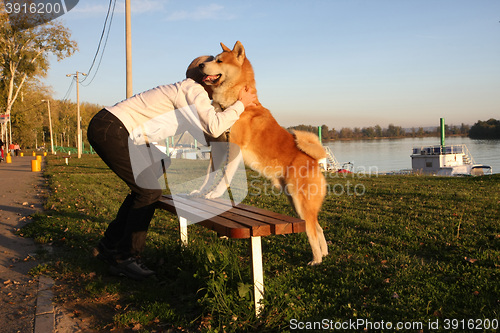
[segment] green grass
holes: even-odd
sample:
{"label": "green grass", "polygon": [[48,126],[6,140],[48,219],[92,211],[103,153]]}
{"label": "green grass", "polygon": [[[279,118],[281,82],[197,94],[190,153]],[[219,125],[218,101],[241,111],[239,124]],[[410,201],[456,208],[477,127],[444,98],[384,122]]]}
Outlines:
{"label": "green grass", "polygon": [[[148,265],[157,271],[157,278],[142,283],[109,276],[105,265],[91,256],[92,249],[113,217],[127,192],[126,186],[95,156],[84,155],[80,160],[72,158],[68,167],[62,159],[49,157],[45,173],[51,192],[43,212],[35,215],[32,222],[21,231],[24,236],[33,237],[38,243],[52,243],[55,248],[54,254],[46,254],[46,263],[33,272],[50,274],[64,286],[59,294],[61,302],[84,304],[104,315],[96,316],[98,330],[108,331],[112,328],[133,328],[147,332],[160,332],[170,329],[193,332],[290,331],[290,321],[311,322],[326,319],[336,322],[363,319],[373,322],[422,322],[424,331],[451,331],[444,327],[446,319],[500,319],[500,175],[470,178],[452,178],[421,176],[366,176],[328,177],[329,191],[319,218],[325,231],[330,253],[321,265],[313,267],[305,265],[313,256],[305,234],[264,237],[263,244],[265,289],[264,312],[259,320],[254,317],[249,241],[219,239],[216,234],[196,225],[190,226],[188,248],[180,247],[177,216],[158,210],[153,219],[144,256]],[[252,183],[245,203],[287,214],[293,214],[284,196],[270,195],[270,185],[250,170],[247,177]],[[440,329],[428,330],[428,323],[440,320]]]}

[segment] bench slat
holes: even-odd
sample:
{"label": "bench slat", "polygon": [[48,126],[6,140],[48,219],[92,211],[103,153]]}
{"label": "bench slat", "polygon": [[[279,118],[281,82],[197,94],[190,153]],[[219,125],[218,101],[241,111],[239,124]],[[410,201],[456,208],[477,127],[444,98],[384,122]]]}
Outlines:
{"label": "bench slat", "polygon": [[225,218],[246,226],[251,229],[251,236],[267,236],[271,234],[271,226],[267,223],[259,222],[259,220],[249,218],[243,215],[239,214],[239,210],[231,209],[227,210],[227,206],[219,205],[215,204],[211,202],[207,203],[207,200],[194,198],[189,198],[189,200],[183,201],[185,204],[210,213],[221,216]]}
{"label": "bench slat", "polygon": [[[272,234],[281,234],[296,233],[305,232],[305,221],[299,218],[293,217],[259,208],[239,203],[237,206],[240,210],[239,214],[261,220],[258,216],[263,217],[265,222],[271,224],[271,229]],[[217,202],[227,206],[229,204],[219,199],[211,200],[212,201]]]}
{"label": "bench slat", "polygon": [[214,215],[185,204],[176,199],[175,206],[173,199],[170,197],[162,196],[159,201],[159,207],[166,209],[171,212],[187,218],[189,220],[197,220],[201,218],[207,218],[198,224],[215,231],[221,235],[231,238],[247,238],[251,237],[249,228],[236,222],[232,221],[220,216],[212,216]]}
{"label": "bench slat", "polygon": [[[293,227],[292,223],[277,219],[272,216],[254,213],[248,210],[241,208],[239,203],[236,207],[232,206],[227,202],[220,200],[210,200],[210,204],[218,207],[221,209],[228,209],[229,207],[229,212],[231,212],[245,218],[250,218],[265,224],[269,225],[270,229],[270,234],[284,234],[293,233]],[[271,211],[267,213],[272,213]]]}

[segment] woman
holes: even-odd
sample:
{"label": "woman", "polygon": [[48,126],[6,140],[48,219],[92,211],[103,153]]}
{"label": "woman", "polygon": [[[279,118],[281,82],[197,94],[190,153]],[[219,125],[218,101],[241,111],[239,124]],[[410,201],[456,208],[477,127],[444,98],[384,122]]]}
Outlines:
{"label": "woman", "polygon": [[110,263],[110,272],[117,275],[123,275],[139,280],[155,274],[142,263],[138,257],[144,247],[148,228],[154,213],[156,204],[162,193],[162,189],[151,185],[158,179],[158,174],[154,167],[144,166],[147,154],[153,149],[148,143],[188,131],[196,137],[204,134],[217,137],[231,127],[237,120],[246,107],[253,105],[257,95],[242,89],[238,101],[222,112],[216,112],[210,101],[210,88],[203,85],[203,76],[198,67],[203,62],[213,60],[208,55],[194,59],[188,67],[185,80],[173,84],[160,86],[136,95],[101,111],[92,118],[88,130],[88,139],[93,148],[102,159],[130,188],[131,192],[124,200],[115,218],[109,225],[97,247],[98,257]]}

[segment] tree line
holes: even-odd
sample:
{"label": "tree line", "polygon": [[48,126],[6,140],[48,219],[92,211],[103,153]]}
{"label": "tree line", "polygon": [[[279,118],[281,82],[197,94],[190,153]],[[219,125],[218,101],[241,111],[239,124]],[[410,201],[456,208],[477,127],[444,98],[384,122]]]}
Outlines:
{"label": "tree line", "polygon": [[[322,140],[328,141],[329,140],[369,139],[384,138],[428,137],[426,136],[439,136],[440,130],[439,126],[426,128],[422,127],[403,128],[403,127],[390,124],[387,128],[383,128],[379,125],[368,127],[360,127],[350,128],[344,127],[338,130],[334,128],[330,129],[327,125],[321,125],[321,132]],[[470,126],[462,123],[460,126],[445,126],[445,131],[446,135],[458,135],[465,136],[469,134]],[[318,126],[304,125],[299,125],[286,128],[289,130],[299,130],[317,133],[319,132]]]}
{"label": "tree line", "polygon": [[[43,20],[36,15],[24,15],[8,16],[3,9],[0,13],[0,111],[2,115],[0,127],[0,138],[7,143],[18,143],[23,147],[35,147],[47,140],[48,118],[47,104],[40,101],[50,99],[50,90],[39,80],[45,77],[50,67],[49,58],[54,56],[58,61],[72,55],[78,50],[77,43],[71,39],[71,32],[57,20],[42,24]],[[53,127],[62,134],[61,141],[71,142],[71,132],[76,133],[71,124],[71,117],[76,118],[75,112],[68,111],[72,108],[71,103],[63,102],[59,103],[52,103],[54,106]],[[72,123],[77,124],[74,118]]]}
{"label": "tree line", "polygon": [[486,121],[479,121],[472,126],[469,133],[469,137],[473,139],[500,139],[500,121],[492,118]]}
{"label": "tree line", "polygon": [[[48,109],[50,104],[50,109],[54,146],[77,147],[77,104],[67,100],[52,100],[49,89],[40,83],[35,85],[27,85],[24,89],[23,98],[16,102],[12,110],[11,121],[13,142],[17,142],[23,149],[35,149],[44,146],[48,151],[50,148],[50,131],[49,114]],[[97,104],[82,102],[80,106],[81,126],[83,143],[86,150],[89,146],[86,136],[87,128],[91,118],[103,107]]]}

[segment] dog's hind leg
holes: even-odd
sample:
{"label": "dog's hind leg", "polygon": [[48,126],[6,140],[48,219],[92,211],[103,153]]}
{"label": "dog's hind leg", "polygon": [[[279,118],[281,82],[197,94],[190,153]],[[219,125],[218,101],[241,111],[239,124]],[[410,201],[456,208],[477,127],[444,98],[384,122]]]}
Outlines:
{"label": "dog's hind leg", "polygon": [[[316,265],[321,263],[323,255],[321,251],[320,240],[320,235],[318,232],[317,226],[318,224],[317,217],[312,216],[312,213],[307,215],[311,215],[304,218],[306,222],[306,231],[308,238],[310,244],[312,249],[313,255],[313,259],[307,265]],[[321,234],[322,236],[322,231]]]}
{"label": "dog's hind leg", "polygon": [[328,246],[324,234],[323,229],[319,223],[317,219],[320,210],[323,203],[326,192],[326,181],[323,175],[318,170],[318,175],[311,180],[313,181],[309,184],[315,185],[311,187],[318,188],[318,191],[312,191],[311,196],[311,201],[316,210],[315,214],[316,218],[316,225],[318,240],[320,246],[321,252],[323,257],[328,255]]}
{"label": "dog's hind leg", "polygon": [[300,217],[306,221],[306,232],[313,254],[313,260],[308,263],[310,265],[316,265],[322,263],[322,258],[328,254],[328,249],[323,230],[318,221],[318,216],[323,200],[325,193],[325,182],[323,175],[316,177],[298,179],[296,178],[294,182],[296,186],[290,186],[290,182],[287,182],[292,190],[291,196],[296,210]]}
{"label": "dog's hind leg", "polygon": [[306,208],[308,211],[304,213],[302,217],[306,222],[306,232],[313,254],[313,259],[307,265],[316,265],[322,263],[322,257],[324,256],[322,247],[321,247],[324,237],[322,229],[319,225],[317,218],[317,213]]}
{"label": "dog's hind leg", "polygon": [[323,257],[328,255],[328,247],[324,234],[323,230],[319,223],[318,222],[316,227],[317,229],[318,239],[321,251]]}

